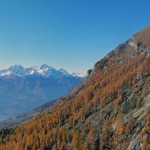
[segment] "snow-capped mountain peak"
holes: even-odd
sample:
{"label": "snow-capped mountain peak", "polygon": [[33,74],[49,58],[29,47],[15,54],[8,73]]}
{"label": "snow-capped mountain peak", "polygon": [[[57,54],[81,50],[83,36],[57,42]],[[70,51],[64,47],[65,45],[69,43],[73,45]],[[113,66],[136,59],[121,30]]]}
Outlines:
{"label": "snow-capped mountain peak", "polygon": [[70,75],[78,77],[83,77],[84,78],[88,75],[85,73],[74,73],[74,72]]}
{"label": "snow-capped mountain peak", "polygon": [[50,68],[53,68],[47,65],[48,64],[44,64],[42,65],[41,65],[40,69],[42,70]]}
{"label": "snow-capped mountain peak", "polygon": [[14,65],[16,66],[12,66],[7,69],[9,71],[13,74],[15,74],[24,75],[25,73],[25,68],[23,66],[19,65]]}
{"label": "snow-capped mountain peak", "polygon": [[64,69],[62,68],[58,70],[60,72],[65,75],[71,75]]}
{"label": "snow-capped mountain peak", "polygon": [[9,76],[13,75],[20,76],[34,76],[32,75],[36,76],[36,75],[45,77],[49,78],[50,77],[57,78],[67,76],[81,77],[79,78],[85,77],[85,74],[77,73],[73,73],[71,74],[69,73],[64,69],[63,68],[59,69],[58,70],[52,67],[47,65],[48,64],[44,64],[39,67],[37,66],[29,67],[24,67],[20,65],[17,65],[11,66],[7,69],[0,70],[0,76]]}

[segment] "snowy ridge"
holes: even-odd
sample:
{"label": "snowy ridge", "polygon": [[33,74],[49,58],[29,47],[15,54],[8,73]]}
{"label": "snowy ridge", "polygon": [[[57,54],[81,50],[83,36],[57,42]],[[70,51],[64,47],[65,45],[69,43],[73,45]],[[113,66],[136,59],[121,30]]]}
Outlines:
{"label": "snowy ridge", "polygon": [[87,74],[85,73],[72,73],[72,76],[83,77],[83,78],[87,76]]}
{"label": "snowy ridge", "polygon": [[18,76],[41,76],[49,78],[50,77],[58,78],[66,76],[68,77],[69,76],[79,77],[82,78],[86,77],[86,74],[82,73],[69,73],[64,69],[63,68],[59,69],[58,70],[52,67],[47,65],[48,64],[43,64],[42,66],[38,67],[39,66],[28,67],[24,67],[20,65],[18,65],[12,66],[6,69],[0,70],[0,76],[15,76],[13,75]]}

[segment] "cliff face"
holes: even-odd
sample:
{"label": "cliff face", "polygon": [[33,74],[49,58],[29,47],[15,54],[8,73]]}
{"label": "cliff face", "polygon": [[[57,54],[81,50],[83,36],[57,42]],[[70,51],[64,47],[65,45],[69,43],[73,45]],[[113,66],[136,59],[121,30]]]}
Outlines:
{"label": "cliff face", "polygon": [[14,127],[7,129],[2,129],[0,133],[1,136],[0,141],[0,148],[9,150],[13,149],[44,150],[48,149],[57,150],[105,150],[109,149],[114,150],[139,150],[141,149],[146,150],[150,149],[150,137],[149,133],[150,129],[150,77],[150,38],[148,38],[150,34],[150,26],[136,34],[130,39],[116,48],[105,57],[96,63],[92,72],[78,87],[58,101],[46,111],[40,114],[32,120],[18,127]]}

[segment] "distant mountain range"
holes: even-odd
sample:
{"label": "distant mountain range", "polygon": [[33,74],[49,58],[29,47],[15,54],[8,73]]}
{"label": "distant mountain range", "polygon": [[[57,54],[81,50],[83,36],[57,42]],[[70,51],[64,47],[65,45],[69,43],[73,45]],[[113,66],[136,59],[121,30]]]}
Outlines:
{"label": "distant mountain range", "polygon": [[80,77],[84,77],[87,75],[83,73],[71,73],[71,74],[69,73],[64,69],[63,68],[59,69],[58,70],[52,67],[47,65],[48,64],[44,64],[39,67],[37,66],[29,67],[24,67],[20,65],[17,65],[9,67],[10,68],[0,70],[0,74],[1,78],[2,76],[6,77],[11,76],[39,76],[50,78],[52,77],[55,78],[59,78],[65,76],[71,76]]}
{"label": "distant mountain range", "polygon": [[62,69],[58,70],[45,64],[41,65],[43,66],[25,67],[18,65],[12,66],[6,69],[0,70],[0,119],[20,114],[21,113],[28,111],[32,108],[42,104],[48,101],[50,101],[58,98],[65,94],[73,88],[85,78],[85,74],[75,73],[70,74],[66,70]]}

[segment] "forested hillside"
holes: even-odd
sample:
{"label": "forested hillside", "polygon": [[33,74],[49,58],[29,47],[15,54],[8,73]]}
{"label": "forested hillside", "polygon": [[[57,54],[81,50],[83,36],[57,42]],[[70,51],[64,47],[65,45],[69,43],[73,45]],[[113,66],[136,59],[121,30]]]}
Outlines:
{"label": "forested hillside", "polygon": [[5,129],[1,129],[0,134],[0,149],[3,150],[149,150],[150,148],[150,39],[147,38],[150,34],[150,26],[135,35],[130,39],[116,48],[105,57],[96,63],[93,70],[89,71],[89,74],[86,80],[82,82],[79,86],[66,96],[58,100],[54,105],[25,124]]}

